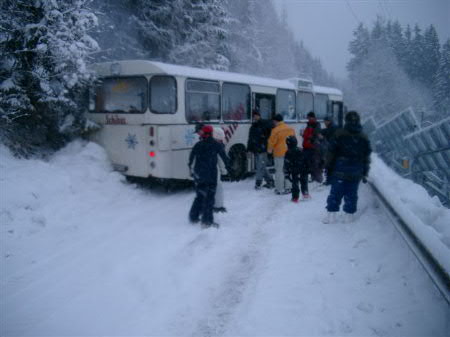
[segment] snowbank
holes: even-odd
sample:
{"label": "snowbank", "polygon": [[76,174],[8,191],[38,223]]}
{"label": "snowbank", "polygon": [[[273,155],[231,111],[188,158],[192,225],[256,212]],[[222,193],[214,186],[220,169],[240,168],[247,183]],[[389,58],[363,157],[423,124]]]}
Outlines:
{"label": "snowbank", "polygon": [[450,275],[450,209],[443,206],[437,197],[431,197],[422,186],[400,176],[390,168],[379,158],[373,154],[370,176],[372,181],[399,214],[411,227],[416,236],[418,236],[433,255],[447,271]]}

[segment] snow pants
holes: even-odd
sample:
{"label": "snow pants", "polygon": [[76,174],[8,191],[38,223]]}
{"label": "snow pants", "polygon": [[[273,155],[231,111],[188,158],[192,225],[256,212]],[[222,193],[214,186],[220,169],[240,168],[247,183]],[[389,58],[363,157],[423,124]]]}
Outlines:
{"label": "snow pants", "polygon": [[322,183],[323,179],[323,159],[322,159],[320,151],[315,149],[303,149],[304,153],[306,162],[313,181],[315,181],[319,183]]}
{"label": "snow pants", "polygon": [[216,183],[212,184],[201,183],[197,183],[195,187],[196,192],[196,196],[190,210],[189,217],[191,222],[197,222],[201,218],[201,222],[205,224],[212,224],[214,220],[213,217],[213,208],[215,200],[216,187]]}
{"label": "snow pants", "polygon": [[291,189],[293,199],[298,199],[299,197],[300,190],[299,189],[299,181],[302,194],[308,194],[308,175],[307,173],[303,173],[301,174],[295,174],[291,175],[292,185],[292,191]]}
{"label": "snow pants", "polygon": [[266,152],[262,153],[255,153],[255,158],[256,174],[255,178],[256,182],[256,185],[261,185],[263,179],[265,179],[266,183],[270,183],[274,181],[272,177],[269,173],[267,169],[268,160],[268,156]]}
{"label": "snow pants", "polygon": [[343,209],[345,213],[353,214],[357,211],[358,189],[360,180],[353,181],[340,179],[333,177],[331,180],[331,188],[330,193],[327,199],[327,210],[330,212],[339,212],[341,202],[344,198],[344,204]]}

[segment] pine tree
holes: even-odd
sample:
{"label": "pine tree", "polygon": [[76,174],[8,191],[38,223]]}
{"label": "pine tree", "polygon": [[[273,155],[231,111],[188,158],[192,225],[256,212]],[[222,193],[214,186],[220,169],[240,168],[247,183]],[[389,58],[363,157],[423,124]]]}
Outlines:
{"label": "pine tree", "polygon": [[355,31],[353,32],[354,38],[349,45],[349,50],[353,57],[349,62],[347,66],[348,71],[351,72],[358,66],[360,65],[367,56],[371,41],[370,34],[367,28],[361,23],[360,23]]}
{"label": "pine tree", "polygon": [[231,17],[228,25],[229,37],[228,41],[230,56],[230,71],[252,74],[257,74],[261,72],[263,68],[263,61],[262,54],[255,42],[258,30],[255,15],[255,0],[241,0],[241,1],[227,0],[227,7]]}
{"label": "pine tree", "polygon": [[404,33],[404,39],[405,49],[403,55],[403,60],[401,63],[402,66],[407,75],[411,78],[413,78],[413,71],[414,73],[413,63],[412,58],[413,60],[413,53],[412,32],[411,28],[408,24],[407,26]]}
{"label": "pine tree", "polygon": [[422,67],[423,78],[424,82],[423,84],[429,88],[432,88],[437,72],[439,68],[441,55],[440,54],[440,45],[438,36],[436,31],[433,25],[429,25],[431,26],[425,31],[424,38],[424,58]]}
{"label": "pine tree", "polygon": [[388,40],[389,44],[394,51],[394,53],[400,65],[401,65],[403,69],[406,62],[407,56],[407,48],[405,39],[403,36],[403,31],[399,21],[396,21],[391,24],[388,36]]}
{"label": "pine tree", "polygon": [[439,112],[442,117],[448,116],[450,112],[450,38],[442,45],[442,51],[440,61],[439,68],[436,74],[434,88],[434,105],[435,109]]}
{"label": "pine tree", "polygon": [[424,43],[424,38],[422,34],[421,28],[416,24],[414,28],[414,36],[411,42],[411,53],[409,61],[410,63],[410,69],[409,76],[414,80],[418,81],[419,83],[424,82],[426,78],[426,74],[424,74],[424,64],[426,63],[426,59]]}
{"label": "pine tree", "polygon": [[1,135],[3,139],[16,153],[25,154],[46,147],[54,148],[62,145],[67,134],[79,132],[76,125],[82,118],[82,111],[77,106],[77,100],[85,84],[89,83],[92,78],[86,64],[89,54],[98,49],[97,43],[88,35],[88,31],[97,24],[97,19],[87,7],[87,0],[70,0],[63,2],[51,1],[38,1],[4,0],[1,6],[0,23],[2,30],[0,44],[3,61],[0,70],[2,82],[0,89]]}
{"label": "pine tree", "polygon": [[178,5],[176,9],[180,11],[183,19],[183,26],[176,38],[174,48],[169,52],[168,59],[169,62],[219,70],[227,70],[229,67],[228,52],[226,43],[228,32],[226,28],[229,18],[223,0],[177,0]]}
{"label": "pine tree", "polygon": [[100,51],[94,55],[96,61],[104,61],[139,58],[145,58],[145,54],[138,39],[138,29],[136,25],[132,20],[136,14],[136,8],[133,4],[134,0],[92,0],[92,6],[98,18],[99,24],[92,33],[93,38],[98,42]]}

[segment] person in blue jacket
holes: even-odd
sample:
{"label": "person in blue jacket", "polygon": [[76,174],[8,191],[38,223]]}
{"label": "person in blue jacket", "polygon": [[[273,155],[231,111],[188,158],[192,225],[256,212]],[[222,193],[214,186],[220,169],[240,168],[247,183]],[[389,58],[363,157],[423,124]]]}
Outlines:
{"label": "person in blue jacket", "polygon": [[223,161],[229,173],[230,171],[229,162],[224,150],[224,146],[218,142],[212,137],[213,133],[213,127],[205,124],[199,132],[200,137],[200,141],[195,144],[190,154],[188,163],[191,174],[194,180],[195,186],[196,196],[191,207],[189,214],[189,220],[193,223],[198,223],[201,218],[202,227],[219,226],[214,222],[213,213],[213,209],[217,184],[218,170],[218,155]]}
{"label": "person in blue jacket", "polygon": [[327,216],[323,222],[328,223],[336,221],[336,215],[339,210],[342,199],[344,199],[344,203],[343,210],[346,214],[346,222],[352,222],[354,213],[357,211],[358,189],[361,180],[365,183],[369,171],[370,163],[371,146],[367,137],[362,131],[359,114],[355,111],[349,111],[345,117],[345,124],[343,128],[336,131],[334,137],[330,139],[327,155],[326,166],[328,173],[330,177],[331,187],[329,195],[327,199]]}

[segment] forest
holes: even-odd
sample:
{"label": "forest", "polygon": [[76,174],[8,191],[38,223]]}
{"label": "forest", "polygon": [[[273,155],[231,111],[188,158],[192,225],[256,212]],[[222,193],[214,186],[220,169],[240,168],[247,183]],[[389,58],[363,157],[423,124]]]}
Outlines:
{"label": "forest", "polygon": [[337,79],[322,66],[319,55],[313,55],[288,27],[286,12],[279,14],[270,0],[111,0],[4,0],[1,5],[0,20],[0,48],[1,52],[0,73],[0,139],[15,155],[27,156],[52,152],[87,131],[88,124],[84,117],[86,105],[86,90],[96,79],[89,69],[89,64],[109,60],[134,59],[148,59],[177,64],[278,78],[309,77],[317,84],[343,88],[347,106],[360,111],[363,116],[372,116],[381,120],[409,106],[419,109],[427,119],[436,120],[448,114],[450,95],[450,40],[441,45],[433,25],[422,30],[417,24],[413,29],[380,18],[369,28],[361,24],[354,30],[354,37],[349,46],[352,57],[348,63],[349,79]]}
{"label": "forest", "polygon": [[347,104],[380,122],[409,107],[420,113],[419,119],[423,122],[435,122],[450,115],[450,39],[441,45],[435,28],[432,24],[424,29],[418,25],[402,27],[398,21],[391,21],[378,17],[372,27],[368,28],[361,23],[354,31],[354,39],[350,42],[349,49],[352,56],[348,63],[349,78],[344,85],[344,90]]}

